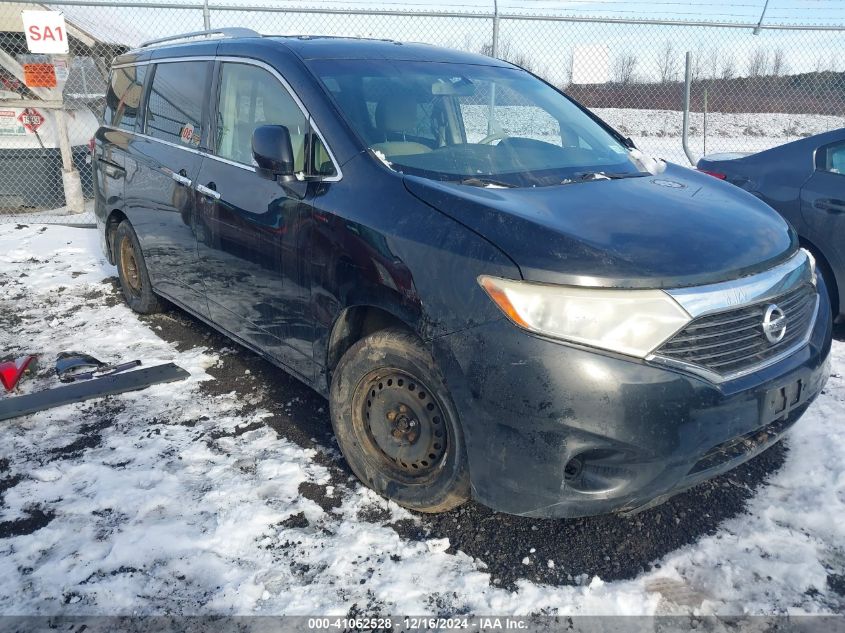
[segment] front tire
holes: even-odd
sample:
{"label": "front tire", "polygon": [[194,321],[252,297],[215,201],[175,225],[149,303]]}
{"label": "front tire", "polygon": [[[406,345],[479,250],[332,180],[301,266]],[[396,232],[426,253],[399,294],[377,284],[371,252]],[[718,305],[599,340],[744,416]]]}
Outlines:
{"label": "front tire", "polygon": [[119,224],[115,233],[113,245],[120,283],[125,300],[133,311],[143,314],[151,314],[161,311],[161,302],[152,290],[152,286],[137,236],[130,223],[126,219]]}
{"label": "front tire", "polygon": [[333,374],[330,395],[332,425],[341,450],[355,475],[368,487],[406,508],[431,513],[448,511],[466,502],[470,496],[470,483],[463,437],[454,405],[430,355],[415,336],[401,329],[389,328],[372,334],[355,343],[343,356]]}

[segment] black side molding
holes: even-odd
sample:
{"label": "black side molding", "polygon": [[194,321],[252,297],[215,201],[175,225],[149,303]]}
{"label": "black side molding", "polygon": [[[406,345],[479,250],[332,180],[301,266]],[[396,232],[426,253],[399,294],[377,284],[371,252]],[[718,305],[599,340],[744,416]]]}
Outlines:
{"label": "black side molding", "polygon": [[143,389],[152,385],[171,382],[184,379],[190,375],[187,371],[172,363],[167,363],[130,372],[96,378],[88,381],[76,383],[21,396],[0,400],[0,420],[5,420],[72,403],[105,396]]}

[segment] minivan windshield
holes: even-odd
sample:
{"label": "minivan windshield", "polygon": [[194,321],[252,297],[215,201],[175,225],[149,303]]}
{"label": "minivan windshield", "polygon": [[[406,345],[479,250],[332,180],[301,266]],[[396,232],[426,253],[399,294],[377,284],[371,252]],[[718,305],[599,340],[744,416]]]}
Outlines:
{"label": "minivan windshield", "polygon": [[394,170],[434,179],[456,181],[475,186],[500,187],[540,186],[616,177],[637,176],[641,171],[624,145],[565,96],[525,71],[513,68],[453,63],[383,60],[332,60],[311,61],[311,67],[348,121],[372,151]]}

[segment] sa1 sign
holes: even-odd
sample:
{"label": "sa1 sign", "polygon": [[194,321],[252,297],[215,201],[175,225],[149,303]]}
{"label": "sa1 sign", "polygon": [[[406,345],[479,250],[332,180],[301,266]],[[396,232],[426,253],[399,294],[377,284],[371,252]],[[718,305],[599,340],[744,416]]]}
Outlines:
{"label": "sa1 sign", "polygon": [[31,53],[44,54],[67,54],[69,50],[67,31],[64,17],[62,13],[54,11],[23,10],[21,14],[28,48]]}

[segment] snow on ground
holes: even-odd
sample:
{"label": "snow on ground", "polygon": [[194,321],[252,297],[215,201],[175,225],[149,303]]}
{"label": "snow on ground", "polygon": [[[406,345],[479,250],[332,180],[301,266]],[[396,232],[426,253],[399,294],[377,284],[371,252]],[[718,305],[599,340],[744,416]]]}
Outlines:
{"label": "snow on ground", "polygon": [[[151,320],[140,320],[117,299],[110,280],[115,271],[102,259],[95,230],[0,225],[0,353],[9,356],[38,351],[46,361],[20,389],[28,393],[54,384],[49,365],[59,350],[81,349],[108,361],[141,357],[146,365],[172,360],[191,372],[190,380],[60,408],[0,423],[0,608],[1,614],[346,614],[354,607],[366,614],[494,613],[625,614],[637,613],[762,614],[840,612],[845,605],[841,592],[845,569],[845,343],[834,342],[833,375],[824,393],[790,434],[786,462],[749,501],[747,511],[724,522],[716,533],[672,552],[635,578],[612,582],[589,576],[572,586],[549,586],[523,580],[508,588],[496,586],[481,562],[437,539],[405,539],[385,521],[374,523],[360,517],[375,510],[398,522],[420,520],[352,481],[332,481],[329,465],[339,459],[333,445],[304,447],[260,423],[270,414],[258,396],[246,399],[224,385],[208,391],[214,368],[226,360],[202,345],[176,346],[159,337]],[[310,485],[349,489],[335,504],[320,505],[300,492]]]}
{"label": "snow on ground", "polygon": [[58,207],[54,209],[43,209],[33,210],[25,209],[14,211],[8,209],[0,210],[0,221],[5,223],[24,222],[35,222],[46,224],[77,225],[81,226],[94,225],[95,221],[94,210],[94,199],[85,200],[83,211],[78,213],[69,210],[67,206]]}

